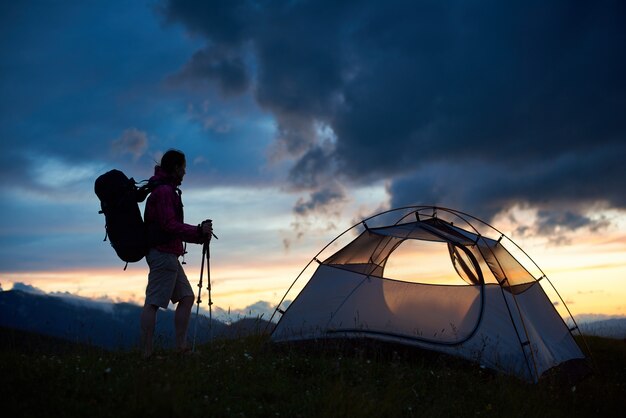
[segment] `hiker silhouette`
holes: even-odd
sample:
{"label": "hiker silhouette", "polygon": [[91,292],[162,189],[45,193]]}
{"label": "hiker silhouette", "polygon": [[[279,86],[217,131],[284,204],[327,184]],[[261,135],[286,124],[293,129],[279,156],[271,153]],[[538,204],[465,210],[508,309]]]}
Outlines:
{"label": "hiker silhouette", "polygon": [[153,353],[153,338],[158,308],[166,309],[170,301],[177,305],[174,318],[176,345],[177,350],[184,353],[190,350],[187,340],[187,331],[191,312],[194,302],[194,294],[179,258],[185,254],[185,243],[203,244],[210,241],[212,234],[212,223],[209,219],[198,225],[185,224],[180,186],[186,173],[186,159],[183,152],[171,149],[164,154],[150,181],[158,183],[148,198],[144,213],[144,220],[149,236],[160,237],[151,244],[146,257],[149,271],[145,302],[141,314],[141,348],[144,357],[149,358]]}

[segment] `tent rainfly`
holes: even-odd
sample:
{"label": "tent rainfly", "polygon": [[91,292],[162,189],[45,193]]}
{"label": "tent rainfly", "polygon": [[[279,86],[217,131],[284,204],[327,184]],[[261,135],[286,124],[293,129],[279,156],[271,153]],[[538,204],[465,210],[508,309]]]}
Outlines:
{"label": "tent rainfly", "polygon": [[[562,363],[586,358],[573,338],[572,331],[580,333],[571,314],[547,277],[522,249],[492,226],[470,215],[451,209],[429,206],[413,206],[383,212],[354,225],[332,241],[313,258],[292,284],[274,312],[281,316],[272,333],[272,341],[279,342],[336,338],[368,338],[416,346],[462,357],[529,382],[537,382],[545,372]],[[410,242],[426,244],[430,252],[433,246],[445,252],[445,262],[451,275],[441,278],[443,283],[429,282],[420,276],[420,268],[441,259],[428,258],[427,263],[420,263],[416,254],[406,253],[403,259],[418,263],[416,277],[400,280],[385,276],[385,268],[392,264],[397,251]],[[295,284],[317,262],[317,267],[309,280],[285,310],[286,299]],[[559,299],[559,309],[565,309],[570,329],[544,291],[541,282],[548,282]],[[320,257],[325,251],[337,248],[338,238],[357,237],[321,262]],[[511,253],[527,258],[533,268],[526,269]],[[459,284],[450,283],[450,277],[456,278]],[[529,272],[536,269],[536,277]]]}

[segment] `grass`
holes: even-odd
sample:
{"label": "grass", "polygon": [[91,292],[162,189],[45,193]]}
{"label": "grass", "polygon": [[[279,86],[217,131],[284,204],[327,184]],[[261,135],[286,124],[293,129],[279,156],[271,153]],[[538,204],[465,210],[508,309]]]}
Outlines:
{"label": "grass", "polygon": [[275,346],[262,336],[220,341],[200,347],[197,355],[181,356],[171,352],[162,352],[148,361],[142,359],[138,352],[111,352],[5,329],[0,332],[0,380],[4,416],[111,416],[322,417],[448,417],[452,416],[493,417],[509,416],[530,417],[622,416],[626,391],[626,345],[623,341],[595,338],[586,339],[598,365],[595,373],[576,383],[567,383],[555,378],[549,378],[537,384],[527,384],[510,377],[496,374],[464,361],[447,356],[368,344],[301,346]]}

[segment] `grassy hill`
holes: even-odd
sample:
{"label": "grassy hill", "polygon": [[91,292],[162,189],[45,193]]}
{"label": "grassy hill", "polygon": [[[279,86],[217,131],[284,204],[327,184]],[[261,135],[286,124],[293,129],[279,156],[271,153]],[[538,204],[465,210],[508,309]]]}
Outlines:
{"label": "grassy hill", "polygon": [[508,416],[531,417],[623,416],[626,387],[626,345],[624,341],[592,337],[587,339],[597,364],[596,373],[574,383],[559,378],[548,378],[535,385],[497,374],[461,360],[438,354],[383,346],[356,344],[305,346],[275,346],[263,336],[218,341],[199,347],[199,354],[182,356],[165,350],[149,360],[142,360],[138,352],[113,352],[4,328],[0,330],[0,382],[5,416],[113,416],[326,417],[389,417],[394,416],[447,417],[451,416],[494,417]]}

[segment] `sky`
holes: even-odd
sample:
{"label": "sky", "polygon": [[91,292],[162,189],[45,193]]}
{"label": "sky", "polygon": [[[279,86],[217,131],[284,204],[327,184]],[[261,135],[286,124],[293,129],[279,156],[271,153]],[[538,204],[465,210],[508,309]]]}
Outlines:
{"label": "sky", "polygon": [[[133,1],[33,1],[0,3],[0,284],[5,291],[15,284],[96,299],[142,303],[148,269],[144,261],[125,267],[104,240],[104,221],[92,186],[97,176],[116,167],[137,180],[149,178],[162,153],[173,147],[185,151],[189,166],[182,186],[186,220],[194,224],[211,217],[218,239],[211,244],[211,275],[214,304],[227,311],[242,312],[275,304],[308,261],[329,241],[359,220],[389,208],[420,204],[448,206],[484,219],[505,232],[539,264],[575,315],[626,315],[626,76],[626,5],[621,1],[326,1],[159,0]],[[194,288],[200,271],[200,248],[193,246],[187,255],[185,268]]]}

